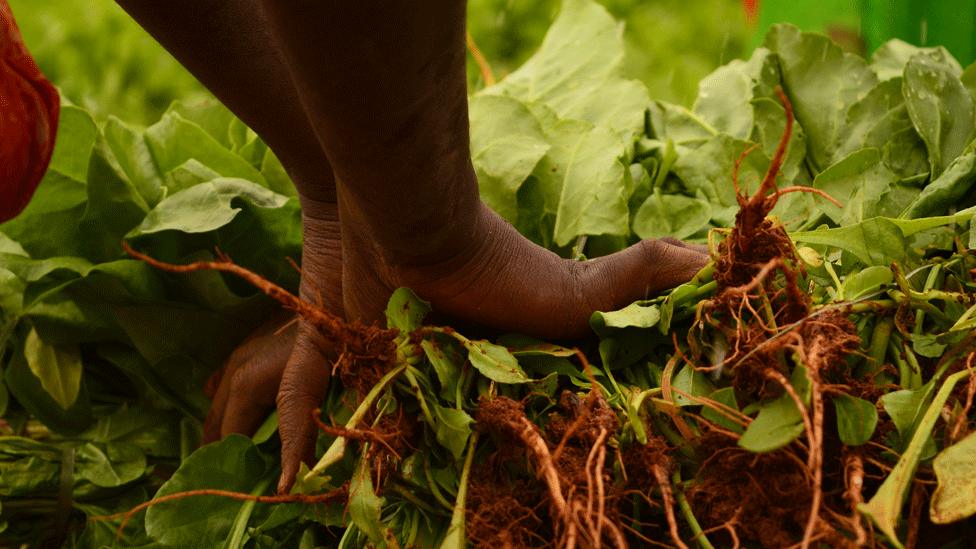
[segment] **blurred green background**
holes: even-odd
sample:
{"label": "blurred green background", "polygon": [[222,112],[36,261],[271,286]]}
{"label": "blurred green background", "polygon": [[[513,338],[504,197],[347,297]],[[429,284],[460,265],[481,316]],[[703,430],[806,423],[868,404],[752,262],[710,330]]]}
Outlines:
{"label": "blurred green background", "polygon": [[[79,2],[75,0],[9,0],[27,43],[43,71],[71,101],[91,111],[100,120],[111,114],[131,122],[147,124],[156,120],[172,100],[207,96],[203,88],[112,1]],[[694,99],[698,81],[715,67],[746,54],[751,35],[738,0],[600,0],[615,16],[625,22],[629,75],[645,81],[653,98],[688,104]],[[469,0],[469,30],[499,78],[517,67],[536,49],[558,9],[559,0]],[[482,85],[478,69],[471,63],[470,70],[472,90]]]}

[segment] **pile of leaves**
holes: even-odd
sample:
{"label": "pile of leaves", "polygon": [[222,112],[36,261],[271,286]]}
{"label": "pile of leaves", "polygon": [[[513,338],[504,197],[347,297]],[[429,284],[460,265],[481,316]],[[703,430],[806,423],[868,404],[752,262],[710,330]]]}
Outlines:
{"label": "pile of leaves", "polygon": [[483,546],[733,546],[962,544],[976,536],[974,400],[976,393],[976,270],[974,103],[976,66],[963,71],[945,50],[890,42],[869,61],[843,52],[825,37],[776,26],[748,61],[732,61],[702,81],[692,109],[649,99],[644,86],[623,76],[621,30],[604,10],[588,0],[568,0],[539,50],[521,69],[471,97],[472,152],[484,200],[534,240],[568,257],[593,257],[621,249],[639,238],[673,236],[708,244],[713,262],[688,283],[618,311],[593,314],[593,340],[556,344],[513,334],[490,341],[424,322],[429,307],[405,288],[392,295],[385,330],[330,322],[328,312],[275,293],[327,332],[343,330],[390,351],[370,364],[371,382],[363,384],[356,361],[343,365],[322,406],[317,466],[301,474],[292,496],[269,496],[280,473],[275,415],[251,438],[235,436],[198,449],[206,379],[244,336],[278,305],[241,279],[211,270],[171,273],[122,252],[119,242],[172,265],[215,260],[226,270],[247,269],[293,293],[299,277],[284,259],[300,254],[300,213],[289,181],[268,147],[218,104],[175,103],[156,125],[139,129],[112,118],[98,126],[82,108],[64,106],[53,164],[27,211],[0,227],[0,448],[0,544],[43,541],[76,547]]}

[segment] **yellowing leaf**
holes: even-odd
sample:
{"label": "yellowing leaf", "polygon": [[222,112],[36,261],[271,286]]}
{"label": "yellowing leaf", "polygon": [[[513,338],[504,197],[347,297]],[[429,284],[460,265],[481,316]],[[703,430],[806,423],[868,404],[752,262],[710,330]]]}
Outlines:
{"label": "yellowing leaf", "polygon": [[946,524],[962,520],[976,514],[976,442],[976,433],[972,433],[966,438],[941,452],[934,460],[933,465],[938,481],[938,486],[933,495],[930,506],[930,517],[933,523]]}
{"label": "yellowing leaf", "polygon": [[82,364],[80,354],[77,348],[73,346],[53,346],[45,344],[38,335],[36,330],[32,329],[26,339],[24,349],[25,358],[31,371],[40,381],[43,388],[65,411],[73,405],[79,393],[82,370]]}

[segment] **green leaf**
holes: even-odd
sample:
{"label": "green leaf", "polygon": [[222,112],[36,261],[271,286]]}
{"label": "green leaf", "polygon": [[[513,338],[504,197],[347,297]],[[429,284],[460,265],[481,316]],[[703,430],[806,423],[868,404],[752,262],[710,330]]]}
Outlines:
{"label": "green leaf", "polygon": [[879,208],[882,197],[900,178],[888,169],[882,161],[880,150],[873,148],[867,148],[855,152],[834,164],[816,176],[813,183],[814,188],[822,190],[843,204],[843,209],[825,201],[820,201],[822,211],[837,225],[851,225],[876,216],[897,216],[901,211],[883,211]]}
{"label": "green leaf", "polygon": [[143,199],[150,207],[156,205],[163,197],[164,180],[156,164],[145,138],[144,131],[140,131],[110,115],[104,127],[104,135],[105,141],[128,179],[138,190]]}
{"label": "green leaf", "polygon": [[970,433],[967,437],[939,453],[935,458],[932,465],[939,484],[932,496],[930,507],[930,518],[934,524],[947,524],[963,520],[976,514],[976,500],[973,496],[976,492],[976,433]]}
{"label": "green leaf", "polygon": [[145,217],[150,208],[140,193],[122,171],[104,140],[99,138],[90,160],[88,178],[88,200],[86,209],[79,222],[80,229],[85,236],[88,252],[87,257],[98,260],[109,260],[117,258],[121,253],[120,242],[123,236],[139,224]]}
{"label": "green leaf", "polygon": [[188,120],[174,110],[164,115],[161,120],[146,130],[146,140],[160,171],[164,174],[173,170],[192,158],[225,177],[245,179],[266,186],[265,178],[249,162],[232,152],[198,125]]}
{"label": "green leaf", "polygon": [[780,79],[778,60],[770,51],[764,48],[757,48],[748,61],[734,60],[720,67],[699,82],[699,88],[693,111],[718,131],[738,139],[748,139],[753,129],[753,100],[759,97],[775,97],[774,90]]}
{"label": "green leaf", "polygon": [[633,222],[633,232],[642,238],[655,238],[670,237],[680,239],[687,238],[708,227],[712,212],[711,204],[703,197],[694,198],[682,195],[672,194],[662,194],[659,188],[655,188],[653,193],[647,198],[636,212]]}
{"label": "green leaf", "polygon": [[[680,154],[673,167],[673,171],[684,184],[689,193],[705,196],[712,205],[712,216],[715,223],[720,226],[731,226],[738,207],[731,178],[736,160],[742,152],[753,146],[750,142],[738,140],[722,134],[707,141],[697,148]],[[740,192],[752,193],[758,186],[760,180],[768,167],[769,161],[761,151],[753,151],[743,162],[740,169]]]}
{"label": "green leaf", "polygon": [[[761,145],[761,149],[767,159],[773,157],[785,130],[786,120],[785,109],[778,99],[767,97],[760,97],[752,101],[755,119],[755,126],[749,139]],[[786,157],[780,170],[780,176],[783,180],[783,185],[810,185],[810,178],[806,163],[807,141],[806,133],[800,125],[794,125],[787,149]],[[782,196],[778,203],[790,199],[790,195]]]}
{"label": "green leaf", "polygon": [[842,286],[842,299],[852,301],[856,300],[864,296],[877,292],[885,286],[893,282],[894,277],[890,267],[884,266],[872,266],[854,272],[845,279]]}
{"label": "green leaf", "polygon": [[48,168],[50,172],[55,172],[79,182],[85,182],[87,178],[89,158],[99,132],[90,114],[83,109],[72,105],[62,105],[59,117],[57,137],[53,154]]}
{"label": "green leaf", "polygon": [[624,79],[621,75],[624,53],[622,29],[602,6],[590,0],[565,0],[558,16],[547,33],[539,49],[528,61],[498,84],[482,93],[510,95],[526,102],[542,102],[555,111],[561,118],[584,120],[602,128],[611,130],[628,142],[640,128],[642,122],[635,114],[643,111],[649,100],[646,89],[640,82]]}
{"label": "green leaf", "polygon": [[46,344],[41,340],[36,331],[32,328],[25,341],[24,348],[24,356],[31,371],[39,380],[44,389],[62,409],[67,410],[72,407],[78,397],[81,382],[82,366],[80,351],[76,348],[67,346],[54,346]]}
{"label": "green leaf", "polygon": [[[674,376],[671,382],[673,388],[677,389],[692,396],[707,396],[715,392],[715,387],[705,374],[696,370],[690,365],[686,365]],[[694,406],[700,404],[681,394],[676,394],[674,398],[675,402],[680,406]]]}
{"label": "green leaf", "polygon": [[514,356],[504,347],[496,345],[484,340],[478,340],[474,341],[465,339],[462,343],[468,351],[468,358],[472,365],[484,376],[499,383],[510,384],[527,383],[533,381],[525,373]]}
{"label": "green leaf", "polygon": [[790,235],[797,242],[824,245],[841,249],[850,253],[867,266],[875,265],[887,266],[894,262],[903,262],[906,257],[906,235],[895,221],[887,218],[876,217],[861,222],[854,225],[830,229],[820,229],[813,231],[795,232]]}
{"label": "green leaf", "polygon": [[974,129],[974,109],[973,98],[960,80],[957,71],[950,65],[936,61],[927,55],[922,54],[912,57],[905,69],[903,89],[909,113],[917,131],[927,146],[932,176],[937,177],[960,155],[973,137]]}
{"label": "green leaf", "polygon": [[431,404],[432,410],[437,421],[435,428],[435,436],[439,444],[448,450],[455,459],[459,459],[462,455],[472,431],[470,426],[474,421],[468,413],[463,410],[445,407],[435,404]]}
{"label": "green leaf", "polygon": [[841,440],[846,446],[861,446],[870,440],[875,430],[878,419],[877,409],[871,402],[842,393],[831,396],[836,411],[838,432]]}
{"label": "green leaf", "polygon": [[764,46],[778,55],[784,88],[794,107],[796,118],[807,134],[808,158],[818,171],[832,164],[840,141],[844,138],[845,114],[849,107],[870,91],[877,84],[877,78],[861,57],[843,51],[826,36],[812,33],[802,33],[796,27],[788,25],[777,25],[772,27],[765,39]]}
{"label": "green leaf", "polygon": [[516,357],[570,357],[575,356],[577,351],[574,349],[550,343],[520,334],[506,334],[497,338],[497,343],[507,348]]}
{"label": "green leaf", "polygon": [[252,182],[240,179],[221,178],[197,185],[168,197],[151,210],[140,225],[128,234],[130,238],[170,230],[174,230],[189,233],[201,233],[215,230],[231,222],[240,212],[241,208],[233,206],[233,200],[242,198],[260,208],[282,208],[289,199]]}
{"label": "green leaf", "polygon": [[940,46],[924,48],[913,45],[898,39],[892,39],[880,46],[872,55],[871,68],[880,80],[887,80],[902,76],[906,66],[911,58],[919,54],[923,54],[934,60],[947,64],[955,74],[959,74],[962,70],[958,62],[946,49]]}
{"label": "green leaf", "polygon": [[[202,447],[184,460],[173,476],[162,485],[155,497],[159,497],[184,491],[210,488],[249,493],[259,484],[268,471],[265,461],[251,440],[239,435],[231,435],[222,441]],[[186,547],[218,547],[226,539],[236,518],[244,503],[233,499],[210,496],[197,496],[159,504],[149,508],[146,512],[146,530],[151,537],[161,544]]]}
{"label": "green leaf", "polygon": [[661,318],[660,309],[656,302],[638,301],[619,310],[607,312],[595,311],[590,318],[590,326],[599,334],[609,334],[613,329],[634,328],[650,328],[656,325]]}
{"label": "green leaf", "polygon": [[876,148],[881,150],[885,165],[902,177],[908,177],[929,171],[927,150],[924,143],[918,135],[913,125],[906,106],[902,90],[903,86],[901,76],[879,83],[848,109],[845,122],[844,136],[835,154],[835,159],[842,159],[864,148]]}
{"label": "green leaf", "polygon": [[935,215],[944,214],[957,205],[959,200],[970,190],[976,178],[976,153],[971,152],[955,158],[941,174],[924,188],[919,196],[912,201],[900,217],[912,219]]}
{"label": "green leaf", "polygon": [[895,547],[903,547],[896,535],[897,526],[906,494],[913,481],[915,470],[922,456],[923,450],[930,438],[932,431],[944,405],[958,381],[969,375],[969,371],[960,371],[947,378],[927,409],[908,446],[893,469],[870,501],[858,505],[858,510],[867,516]]}
{"label": "green leaf", "polygon": [[509,221],[515,222],[519,213],[515,194],[550,148],[541,127],[533,114],[520,100],[505,96],[478,94],[469,100],[469,113],[471,121],[471,143],[472,159],[478,179],[480,194],[485,203]]}
{"label": "green leaf", "polygon": [[551,148],[533,172],[544,200],[545,210],[554,216],[553,241],[560,246],[569,245],[577,236],[606,234],[629,235],[629,220],[628,199],[631,191],[625,167],[620,161],[626,150],[624,143],[611,131],[580,120],[562,120],[544,127]]}
{"label": "green leaf", "polygon": [[[49,169],[26,209],[14,219],[0,225],[0,230],[17,242],[33,257],[41,257],[75,255],[82,255],[85,246],[78,227],[78,221],[84,210],[87,197],[87,189],[84,183]],[[44,231],[39,231],[36,227],[44,227]]]}
{"label": "green leaf", "polygon": [[358,461],[355,471],[350,482],[349,491],[349,500],[347,510],[352,523],[356,525],[358,529],[367,535],[371,542],[381,547],[386,546],[383,542],[383,525],[381,521],[381,510],[384,502],[383,498],[377,496],[374,490],[370,470],[369,461],[364,454]]}
{"label": "green leaf", "polygon": [[803,433],[804,427],[801,415],[791,397],[785,394],[762,405],[758,415],[748,426],[738,442],[738,446],[755,453],[769,452],[786,446]]}
{"label": "green leaf", "polygon": [[29,257],[28,254],[20,244],[5,234],[0,231],[0,254],[6,254],[25,257]]}
{"label": "green leaf", "polygon": [[75,455],[76,473],[77,477],[88,481],[97,486],[110,488],[124,485],[139,479],[146,473],[146,457],[140,449],[132,444],[120,443],[99,444],[87,443],[78,448]]}
{"label": "green leaf", "polygon": [[423,320],[431,310],[430,304],[417,296],[408,288],[398,288],[391,296],[386,309],[387,324],[389,328],[395,328],[404,333],[412,332],[422,326]]}
{"label": "green leaf", "polygon": [[456,388],[460,381],[461,371],[464,364],[464,357],[452,342],[443,338],[421,340],[421,346],[434,369],[441,388],[440,396],[450,402],[454,402],[456,398]]}
{"label": "green leaf", "polygon": [[[906,447],[912,438],[931,399],[934,388],[931,381],[919,389],[904,389],[887,393],[879,397],[882,405],[894,424],[898,434],[899,444],[896,450],[901,450]],[[928,449],[935,450],[930,440]]]}
{"label": "green leaf", "polygon": [[694,148],[720,134],[720,132],[714,128],[705,120],[683,106],[671,104],[661,101],[653,101],[649,107],[648,112],[649,126],[653,137],[663,140],[669,140],[678,145]]}
{"label": "green leaf", "polygon": [[938,336],[930,334],[914,334],[911,336],[912,348],[916,354],[930,358],[941,358],[945,351],[947,345],[938,341]]}
{"label": "green leaf", "polygon": [[[789,444],[805,431],[801,412],[790,395],[784,392],[782,395],[761,405],[757,416],[748,426],[738,442],[738,446],[755,453],[761,453],[776,450]],[[809,402],[810,384],[805,367],[796,366],[791,377],[791,383],[798,396],[805,404]]]}
{"label": "green leaf", "polygon": [[[705,419],[714,423],[721,427],[736,433],[742,433],[744,429],[742,425],[716,410],[710,406],[705,405],[702,409],[701,414]],[[735,389],[732,387],[726,387],[713,392],[707,397],[710,399],[726,406],[734,410],[740,410],[735,395]]]}

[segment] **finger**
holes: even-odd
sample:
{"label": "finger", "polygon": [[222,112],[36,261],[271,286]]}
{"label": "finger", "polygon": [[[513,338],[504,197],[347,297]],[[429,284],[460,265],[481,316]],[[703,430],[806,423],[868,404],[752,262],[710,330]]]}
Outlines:
{"label": "finger", "polygon": [[279,415],[279,432],[282,443],[282,472],[278,487],[279,493],[288,493],[301,463],[312,464],[317,435],[312,416],[313,411],[320,406],[326,392],[330,373],[329,366],[335,359],[333,350],[325,346],[313,327],[302,322],[294,347],[283,374],[277,400]]}
{"label": "finger", "polygon": [[707,246],[704,245],[686,242],[675,238],[667,237],[659,239],[669,244],[681,247],[695,251],[705,255],[709,254]]}
{"label": "finger", "polygon": [[214,395],[212,403],[203,427],[203,434],[201,444],[208,444],[219,440],[221,436],[221,427],[230,391],[230,384],[229,380],[232,375],[227,373],[228,367],[221,369],[223,373],[220,383]]}
{"label": "finger", "polygon": [[576,294],[584,297],[574,304],[576,311],[569,313],[570,318],[588,318],[593,311],[600,310],[604,311],[618,309],[653,293],[676,286],[689,280],[707,263],[708,257],[694,250],[659,240],[644,240],[620,252],[578,264],[577,280],[581,287]]}
{"label": "finger", "polygon": [[[291,313],[281,311],[276,313],[266,322],[249,335],[233,352],[228,358],[224,366],[214,374],[208,382],[217,384],[213,397],[213,402],[204,425],[203,444],[218,440],[229,432],[247,432],[237,427],[232,431],[224,429],[228,403],[234,401],[234,414],[242,413],[241,399],[235,395],[246,395],[254,391],[253,386],[259,383],[270,385],[271,398],[267,399],[273,406],[274,398],[284,367],[297,334],[297,330]],[[237,420],[231,419],[228,426],[235,425]]]}
{"label": "finger", "polygon": [[290,349],[265,357],[266,361],[249,363],[235,371],[229,384],[230,389],[220,428],[220,437],[235,433],[249,435],[253,434],[274,407],[277,388],[283,373]]}

